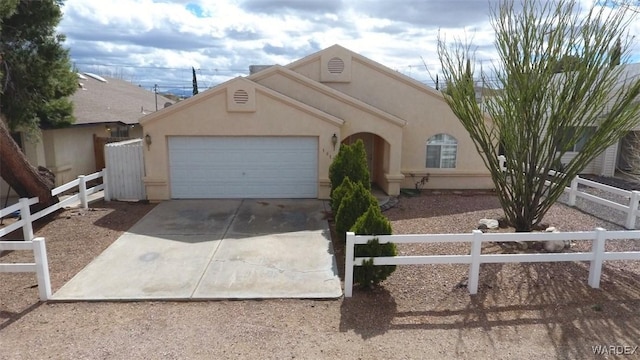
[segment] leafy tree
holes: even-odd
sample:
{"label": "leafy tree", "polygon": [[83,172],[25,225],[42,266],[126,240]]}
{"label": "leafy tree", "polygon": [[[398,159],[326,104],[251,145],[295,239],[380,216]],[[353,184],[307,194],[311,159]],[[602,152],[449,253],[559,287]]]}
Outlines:
{"label": "leafy tree", "polygon": [[198,85],[197,81],[196,72],[194,67],[192,67],[192,85],[193,89],[192,91],[192,95],[196,95],[199,93],[198,89]]}
{"label": "leafy tree", "polygon": [[73,123],[72,104],[69,98],[77,88],[77,78],[70,64],[68,50],[62,46],[65,36],[56,33],[56,27],[62,17],[61,7],[62,2],[58,0],[47,0],[37,1],[19,0],[14,11],[6,12],[0,32],[0,52],[3,57],[3,72],[2,83],[6,85],[3,92],[0,96],[1,112],[6,118],[10,129],[15,130],[19,128],[32,130],[41,127],[61,127]]}
{"label": "leafy tree", "polygon": [[344,178],[348,176],[353,182],[360,182],[369,191],[371,187],[365,147],[363,141],[359,139],[354,144],[350,145],[345,144],[341,145],[338,153],[329,168],[329,177],[331,184],[331,193],[343,182]]}
{"label": "leafy tree", "polygon": [[[622,34],[626,34],[633,17],[623,8],[599,8],[595,5],[586,12],[579,13],[577,2],[569,0],[547,1],[526,1],[521,3],[521,9],[514,6],[514,2],[505,0],[492,10],[491,21],[496,34],[495,44],[499,58],[490,76],[482,74],[483,82],[490,83],[489,78],[496,79],[493,87],[502,90],[484,104],[488,118],[475,101],[473,88],[465,80],[467,59],[473,60],[471,45],[459,42],[447,44],[442,38],[438,41],[438,53],[449,92],[442,94],[468,132],[491,175],[507,221],[519,231],[529,231],[535,228],[572,179],[593,159],[637,124],[640,116],[640,78],[626,78],[620,66],[610,67],[611,50]],[[564,174],[547,176],[549,170],[576,144],[585,139],[580,153],[564,166]],[[554,64],[565,56],[575,56],[580,59],[569,72],[558,74],[554,72]],[[501,172],[497,156],[501,143],[507,160],[507,172]],[[621,52],[623,59],[627,52],[629,41],[621,41]],[[545,186],[545,180],[551,180],[550,186]]]}
{"label": "leafy tree", "polygon": [[353,190],[344,197],[340,203],[335,219],[336,225],[336,231],[341,239],[344,240],[346,236],[346,232],[349,231],[363,213],[364,214],[371,205],[379,206],[377,200],[363,184],[359,182],[355,182],[353,186]]}
{"label": "leafy tree", "polygon": [[[371,204],[365,213],[360,216],[350,230],[358,235],[390,235],[392,232],[391,225],[387,218],[382,214],[380,208],[375,204]],[[354,282],[359,284],[364,287],[372,287],[377,285],[395,271],[396,265],[374,266],[372,258],[364,261],[362,266],[359,266],[354,269]],[[390,243],[380,244],[376,238],[363,245],[356,245],[354,253],[356,257],[366,257],[397,256],[397,249],[395,243]]]}

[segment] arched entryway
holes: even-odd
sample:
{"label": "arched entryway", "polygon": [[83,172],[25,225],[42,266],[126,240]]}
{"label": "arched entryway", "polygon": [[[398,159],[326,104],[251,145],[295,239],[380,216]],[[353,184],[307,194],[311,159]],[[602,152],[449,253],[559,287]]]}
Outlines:
{"label": "arched entryway", "polygon": [[354,143],[358,140],[362,140],[367,154],[367,164],[369,169],[371,182],[385,191],[387,191],[386,181],[384,181],[384,174],[389,172],[389,144],[381,137],[373,133],[365,132],[361,132],[346,136],[341,143],[349,145]]}

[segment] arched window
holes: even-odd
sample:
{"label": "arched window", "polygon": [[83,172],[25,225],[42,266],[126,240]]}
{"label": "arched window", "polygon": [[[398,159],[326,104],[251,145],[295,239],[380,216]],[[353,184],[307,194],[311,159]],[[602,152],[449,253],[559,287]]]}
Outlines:
{"label": "arched window", "polygon": [[440,133],[442,134],[437,134],[431,137],[427,140],[426,153],[426,168],[456,168],[457,146],[457,140],[451,135]]}

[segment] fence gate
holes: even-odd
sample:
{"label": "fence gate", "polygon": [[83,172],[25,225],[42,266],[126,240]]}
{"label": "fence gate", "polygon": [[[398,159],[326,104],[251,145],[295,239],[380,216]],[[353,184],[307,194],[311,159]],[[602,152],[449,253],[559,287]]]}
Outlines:
{"label": "fence gate", "polygon": [[105,199],[118,200],[146,200],[146,195],[143,180],[144,175],[143,146],[142,139],[130,140],[106,144],[105,147],[105,158],[107,174],[107,186]]}

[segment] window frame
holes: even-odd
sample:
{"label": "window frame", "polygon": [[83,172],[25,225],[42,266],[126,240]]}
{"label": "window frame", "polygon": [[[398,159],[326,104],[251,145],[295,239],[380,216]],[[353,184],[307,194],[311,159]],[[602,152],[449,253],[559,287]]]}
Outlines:
{"label": "window frame", "polygon": [[[439,133],[432,136],[427,139],[425,153],[426,157],[425,162],[425,168],[434,169],[455,169],[457,166],[458,140],[452,135],[445,133]],[[437,148],[437,166],[429,166],[434,164],[430,164],[430,160],[434,159],[434,156],[430,156],[431,152],[435,151]],[[452,165],[450,166],[442,166],[444,165]]]}

